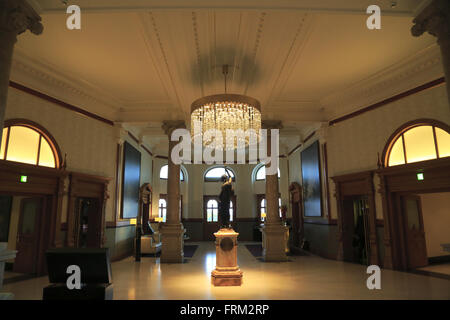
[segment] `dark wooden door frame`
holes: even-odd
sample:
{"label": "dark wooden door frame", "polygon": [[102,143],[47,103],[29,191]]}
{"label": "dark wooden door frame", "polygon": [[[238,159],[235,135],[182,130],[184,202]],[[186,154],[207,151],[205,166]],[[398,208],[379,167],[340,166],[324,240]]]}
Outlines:
{"label": "dark wooden door frame", "polygon": [[[289,190],[292,214],[292,230],[293,234],[292,243],[294,247],[300,247],[304,237],[304,223],[303,214],[302,187],[298,183],[294,182],[289,186]],[[298,212],[294,212],[294,208],[297,208]]]}
{"label": "dark wooden door frame", "polygon": [[[403,226],[402,230],[403,232],[403,242],[405,245],[404,251],[406,260],[405,263],[409,269],[410,260],[408,244],[408,232],[407,228],[408,221],[408,217],[405,217],[406,210],[404,201],[406,197],[411,197],[415,199],[418,203],[419,223],[420,230],[418,230],[422,233],[425,246],[425,259],[427,256],[424,224],[422,207],[421,198],[417,194],[411,193],[398,193],[398,200],[399,202],[401,215],[399,217],[401,222],[400,222]],[[428,264],[427,261],[424,261],[425,264],[420,266],[424,266]]]}
{"label": "dark wooden door frame", "polygon": [[105,217],[107,199],[109,198],[108,187],[109,181],[112,179],[103,177],[79,173],[71,172],[70,175],[70,180],[67,215],[67,234],[66,241],[68,247],[76,247],[78,244],[77,237],[78,239],[78,230],[76,230],[77,225],[76,221],[77,217],[76,208],[76,204],[77,198],[90,198],[97,199],[98,203],[98,207],[100,210],[98,218],[98,223],[96,225],[100,226],[99,230],[95,231],[97,235],[100,246],[103,247],[105,243],[105,230],[106,226]]}
{"label": "dark wooden door frame", "polygon": [[353,233],[353,231],[349,225],[343,222],[345,219],[344,214],[346,209],[345,202],[346,198],[354,196],[367,196],[369,207],[369,246],[370,250],[369,263],[373,265],[380,265],[376,224],[376,216],[375,195],[373,181],[374,171],[367,171],[363,172],[332,177],[332,178],[336,186],[336,191],[335,195],[337,203],[337,213],[338,217],[337,221],[338,225],[338,247],[337,260],[344,260],[344,238],[349,232]]}
{"label": "dark wooden door frame", "polygon": [[[20,203],[20,207],[16,240],[16,250],[18,250],[16,258],[14,262],[14,272],[36,274],[38,263],[36,265],[35,262],[39,260],[39,255],[41,243],[41,237],[44,232],[46,232],[42,230],[43,221],[45,221],[46,214],[45,213],[45,197],[26,197],[21,199]],[[30,261],[22,261],[22,263],[17,263],[25,256],[21,256],[21,231],[23,224],[23,217],[25,202],[34,201],[38,199],[39,201],[38,208],[36,214],[34,224],[34,230],[36,236],[32,244],[31,257]],[[29,272],[23,271],[28,270]]]}
{"label": "dark wooden door frame", "polygon": [[148,228],[148,223],[151,219],[152,201],[152,195],[153,193],[151,185],[148,183],[146,183],[141,186],[140,190],[139,203],[139,213],[137,219],[136,231],[140,226],[144,234],[148,233],[149,229]]}
{"label": "dark wooden door frame", "polygon": [[[398,218],[401,216],[400,199],[400,194],[411,193],[419,194],[422,193],[429,193],[446,192],[450,191],[450,158],[444,158],[433,160],[379,169],[376,172],[380,178],[380,189],[378,190],[382,197],[384,224],[384,240],[385,250],[384,267],[397,270],[408,270],[408,265],[406,256],[402,221]],[[424,180],[419,181],[417,178],[418,173],[424,173]]]}
{"label": "dark wooden door frame", "polygon": [[[41,223],[40,241],[39,252],[36,262],[37,266],[36,271],[37,275],[46,275],[45,252],[48,248],[55,247],[63,247],[63,241],[61,231],[61,219],[63,203],[63,198],[66,193],[65,186],[65,182],[68,172],[63,168],[59,169],[49,168],[1,160],[0,161],[0,189],[0,193],[11,195],[24,196],[41,196],[45,198],[43,208],[44,212]],[[20,183],[20,177],[25,174],[28,178],[26,183]]]}

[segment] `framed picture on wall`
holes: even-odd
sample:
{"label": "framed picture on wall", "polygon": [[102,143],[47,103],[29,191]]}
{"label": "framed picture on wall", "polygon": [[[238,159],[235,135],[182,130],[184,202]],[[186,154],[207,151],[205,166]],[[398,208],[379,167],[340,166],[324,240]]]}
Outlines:
{"label": "framed picture on wall", "polygon": [[121,217],[125,219],[137,218],[139,207],[140,175],[141,171],[141,153],[126,141],[124,144],[123,176],[122,185],[122,208]]}
{"label": "framed picture on wall", "polygon": [[322,216],[321,200],[322,194],[320,172],[320,159],[319,142],[317,141],[301,152],[301,166],[303,186],[304,208],[304,217],[318,217]]}

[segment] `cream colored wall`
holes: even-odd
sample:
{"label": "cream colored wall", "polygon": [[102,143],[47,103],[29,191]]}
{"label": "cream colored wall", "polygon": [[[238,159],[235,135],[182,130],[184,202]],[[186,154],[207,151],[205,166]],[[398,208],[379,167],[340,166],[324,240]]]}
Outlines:
{"label": "cream colored wall", "polygon": [[448,255],[449,253],[442,250],[441,244],[450,243],[450,193],[437,193],[433,194],[422,194],[421,196],[423,217],[425,233],[427,252],[428,257],[434,257]]}
{"label": "cream colored wall", "polygon": [[[345,121],[328,128],[327,140],[330,195],[334,195],[335,187],[330,177],[339,175],[367,170],[377,169],[377,153],[381,155],[390,136],[401,126],[407,122],[422,118],[436,119],[450,125],[450,112],[445,85],[441,85],[399,100],[387,105]],[[376,201],[377,219],[383,219],[382,213],[381,196],[376,191]],[[336,219],[336,202],[334,197],[330,196],[332,217]],[[375,178],[375,190],[378,190],[379,181]]]}
{"label": "cream colored wall", "polygon": [[[183,217],[191,219],[203,219],[203,195],[218,195],[220,192],[221,184],[218,182],[204,182],[204,175],[207,169],[214,166],[210,166],[203,164],[185,164],[184,168],[187,175],[187,181],[181,183],[180,190],[183,197]],[[265,182],[259,182],[253,183],[252,176],[254,169],[256,165],[229,165],[236,175],[236,183],[234,183],[234,187],[237,198],[237,218],[251,218],[257,216],[256,194],[261,193],[265,193]],[[154,163],[154,168],[153,187],[154,193],[152,209],[152,216],[157,216],[158,212],[158,206],[159,194],[163,194],[167,193],[167,181],[159,179],[159,172],[162,166],[168,163],[166,159],[155,158]],[[281,175],[279,187],[282,198],[282,204],[288,204],[289,200],[287,179],[287,159],[280,159],[280,171]]]}
{"label": "cream colored wall", "polygon": [[[67,170],[71,170],[84,173],[98,175],[113,178],[115,177],[116,147],[116,141],[114,135],[114,128],[109,125],[74,112],[60,107],[44,100],[9,87],[7,105],[5,119],[22,118],[36,122],[45,128],[52,134],[59,146],[63,157],[67,153]],[[106,214],[107,220],[112,220],[113,217],[115,181],[113,179],[109,185],[110,198],[107,202],[106,209]]]}
{"label": "cream colored wall", "polygon": [[[328,205],[329,207],[326,185],[326,178],[324,164],[322,160],[323,158],[323,150],[324,138],[320,139],[317,133],[304,145],[297,150],[289,156],[288,160],[289,164],[289,185],[294,182],[299,183],[297,184],[302,185],[302,181],[301,152],[306,149],[314,143],[319,140],[320,150],[319,154],[320,160],[321,189],[322,191],[322,217],[308,217],[308,219],[315,219],[319,220],[324,219],[328,219]],[[292,211],[289,204],[288,209],[289,215],[292,215]],[[330,201],[332,201],[332,194],[330,189]]]}
{"label": "cream colored wall", "polygon": [[[159,208],[158,207],[160,194],[167,194],[167,180],[161,180],[159,177],[161,168],[169,162],[165,159],[155,158],[153,160],[153,173],[151,183],[153,189],[152,202],[152,217],[158,217]],[[190,180],[190,174],[183,165],[185,181],[180,182],[180,194],[182,195],[183,217],[188,219],[189,215],[189,211],[191,206],[189,204],[189,191],[188,184]]]}
{"label": "cream colored wall", "polygon": [[[44,100],[9,87],[5,119],[22,118],[37,122],[52,134],[59,146],[63,157],[67,153],[67,170],[113,178],[108,187],[110,197],[106,204],[106,221],[113,221],[115,217],[114,207],[115,197],[117,144],[118,140],[117,128],[69,110]],[[126,140],[141,152],[141,184],[152,181],[152,157],[130,137],[126,136]],[[67,221],[67,200],[65,197],[63,204],[62,222]]]}

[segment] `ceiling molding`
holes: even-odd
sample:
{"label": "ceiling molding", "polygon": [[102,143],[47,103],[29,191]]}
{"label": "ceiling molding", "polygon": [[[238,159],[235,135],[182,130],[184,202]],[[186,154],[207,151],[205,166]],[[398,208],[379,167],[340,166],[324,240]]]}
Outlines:
{"label": "ceiling molding", "polygon": [[346,114],[354,112],[363,107],[385,99],[443,76],[443,71],[442,60],[438,44],[434,44],[429,47],[411,56],[406,59],[354,84],[354,85],[327,96],[319,102],[324,107],[327,118],[332,119],[340,117]]}
{"label": "ceiling molding", "polygon": [[30,88],[75,105],[86,106],[89,111],[96,113],[104,117],[111,119],[114,112],[119,109],[120,103],[114,98],[109,96],[103,91],[85,82],[71,78],[58,72],[55,67],[37,61],[29,57],[16,48],[13,59],[11,70],[11,80],[23,84]]}
{"label": "ceiling molding", "polygon": [[[149,11],[153,11],[157,10],[162,11],[175,10],[179,11],[202,10],[245,10],[249,11],[256,10],[287,11],[322,12],[344,14],[365,14],[366,9],[369,5],[373,4],[373,0],[349,0],[345,1],[327,0],[305,0],[301,1],[283,0],[230,0],[226,1],[220,0],[191,0],[188,2],[185,0],[155,0],[151,1],[145,0],[98,0],[94,1],[90,0],[77,0],[77,4],[86,12]],[[412,16],[419,5],[416,0],[403,0],[397,4],[396,8],[392,8],[390,0],[376,3],[382,8],[384,15],[408,16]],[[66,8],[59,0],[40,0],[40,5],[46,13],[59,13]]]}

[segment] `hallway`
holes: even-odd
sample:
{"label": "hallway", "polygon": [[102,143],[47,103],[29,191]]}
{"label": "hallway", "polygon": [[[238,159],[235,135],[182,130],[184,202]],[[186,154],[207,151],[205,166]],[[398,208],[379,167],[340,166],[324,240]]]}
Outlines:
{"label": "hallway", "polygon": [[[244,284],[240,287],[213,287],[210,282],[210,274],[215,266],[215,250],[212,242],[200,242],[195,254],[183,264],[159,264],[159,258],[143,257],[141,262],[137,263],[130,257],[112,264],[114,291],[114,299],[148,299],[152,300],[171,299],[179,300],[221,299],[239,300],[248,299],[272,299],[279,300],[304,299],[450,299],[450,281],[426,276],[389,270],[382,270],[381,281],[381,290],[368,290],[366,286],[367,275],[365,266],[320,258],[315,256],[289,256],[289,262],[281,263],[264,263],[252,256],[243,243],[239,243],[238,252],[238,263],[244,274]],[[5,285],[4,290],[15,294],[16,299],[42,299],[42,288],[48,284],[48,277],[42,277]]]}

